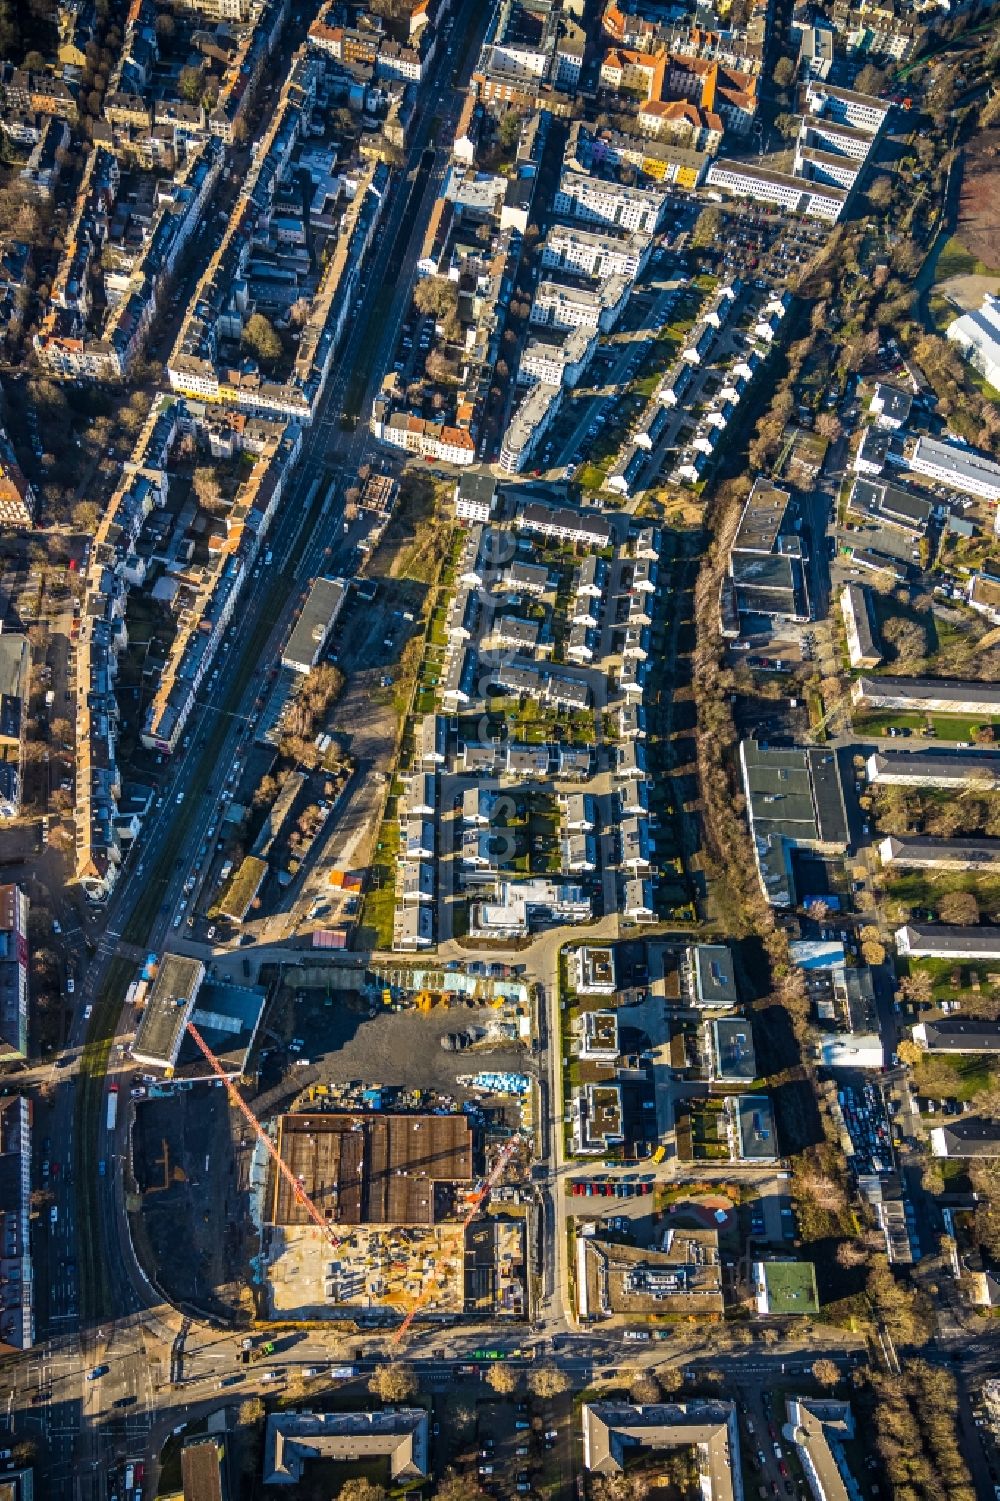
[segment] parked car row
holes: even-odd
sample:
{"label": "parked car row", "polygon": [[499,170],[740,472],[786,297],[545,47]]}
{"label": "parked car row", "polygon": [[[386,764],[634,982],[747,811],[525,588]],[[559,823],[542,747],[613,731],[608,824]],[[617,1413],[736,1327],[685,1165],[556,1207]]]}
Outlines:
{"label": "parked car row", "polygon": [[576,1180],[571,1185],[571,1193],[575,1196],[607,1196],[626,1197],[651,1194],[653,1186],[652,1182],[628,1182],[622,1179],[616,1180]]}

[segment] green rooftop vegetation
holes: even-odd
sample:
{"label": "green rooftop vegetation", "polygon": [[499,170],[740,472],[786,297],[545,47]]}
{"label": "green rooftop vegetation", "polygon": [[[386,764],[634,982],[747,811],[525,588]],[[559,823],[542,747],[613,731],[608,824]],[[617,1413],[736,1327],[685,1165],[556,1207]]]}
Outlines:
{"label": "green rooftop vegetation", "polygon": [[815,1269],[812,1262],[768,1261],[762,1263],[764,1284],[766,1290],[768,1313],[781,1316],[817,1314],[819,1306]]}
{"label": "green rooftop vegetation", "polygon": [[224,895],[219,901],[217,909],[219,914],[237,922],[242,922],[257,894],[267,872],[268,866],[266,861],[252,855],[246,856],[233,876]]}

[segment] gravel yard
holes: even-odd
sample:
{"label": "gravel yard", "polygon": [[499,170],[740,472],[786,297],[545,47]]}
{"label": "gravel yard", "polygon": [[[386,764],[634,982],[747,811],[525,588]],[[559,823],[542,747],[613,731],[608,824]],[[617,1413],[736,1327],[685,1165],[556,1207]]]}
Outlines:
{"label": "gravel yard", "polygon": [[[450,1032],[460,1032],[470,1026],[486,1026],[497,1014],[491,1007],[441,1006],[425,1014],[414,1010],[395,1012],[381,1008],[373,1018],[360,998],[348,992],[332,992],[330,1006],[323,992],[306,990],[293,993],[290,1001],[293,1036],[303,1042],[300,1054],[272,1053],[266,1061],[265,1089],[274,1083],[279,1069],[283,1070],[296,1057],[310,1060],[311,1068],[302,1067],[303,1082],[342,1085],[361,1079],[365,1084],[430,1089],[464,1098],[472,1093],[455,1085],[456,1076],[481,1070],[531,1072],[528,1050],[516,1043],[480,1044],[461,1052],[446,1052],[440,1045],[440,1038]],[[295,1002],[294,993],[304,997]]]}

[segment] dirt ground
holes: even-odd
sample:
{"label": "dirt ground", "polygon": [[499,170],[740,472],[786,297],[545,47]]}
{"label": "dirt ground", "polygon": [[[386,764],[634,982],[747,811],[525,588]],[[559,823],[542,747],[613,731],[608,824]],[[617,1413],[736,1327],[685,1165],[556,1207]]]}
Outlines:
{"label": "dirt ground", "polygon": [[936,290],[944,294],[955,307],[957,312],[979,309],[987,292],[995,295],[1000,287],[1000,275],[990,276],[971,274],[951,278],[937,285]]}
{"label": "dirt ground", "polygon": [[965,164],[959,204],[957,233],[962,243],[972,255],[989,267],[1000,267],[1000,128],[980,132],[970,143],[965,152]]}

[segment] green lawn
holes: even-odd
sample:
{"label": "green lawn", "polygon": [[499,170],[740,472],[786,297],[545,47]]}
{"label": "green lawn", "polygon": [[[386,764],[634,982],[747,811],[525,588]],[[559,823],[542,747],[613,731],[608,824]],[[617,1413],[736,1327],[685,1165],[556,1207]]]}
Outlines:
{"label": "green lawn", "polygon": [[967,275],[980,275],[987,276],[1000,274],[995,268],[988,267],[969,252],[961,243],[958,238],[954,236],[948,240],[939,253],[936,265],[936,281],[940,283],[956,276]]}
{"label": "green lawn", "polygon": [[975,895],[982,909],[987,911],[1000,910],[1000,875],[970,871],[952,871],[938,874],[915,870],[890,877],[885,884],[886,895],[912,908],[935,908],[945,894],[957,891],[970,891]]}
{"label": "green lawn", "polygon": [[607,467],[602,467],[588,461],[579,470],[576,477],[576,482],[584,491],[598,491],[603,488],[607,474]]}
{"label": "green lawn", "polygon": [[[917,1094],[942,1095],[968,1101],[990,1086],[994,1076],[994,1061],[990,1055],[969,1054],[956,1057],[944,1054],[933,1054],[913,1069],[913,1083]],[[942,1075],[947,1083],[942,1089]]]}
{"label": "green lawn", "polygon": [[[887,711],[863,714],[853,714],[852,719],[854,730],[862,736],[886,735],[890,727],[909,729],[914,732],[910,739],[925,739],[924,732],[929,722],[939,740],[946,741],[972,741],[976,730],[983,727],[984,721],[978,717],[972,719],[956,716],[931,715]],[[991,726],[996,736],[1000,739],[1000,721],[991,721]]]}
{"label": "green lawn", "polygon": [[399,825],[395,819],[387,817],[381,827],[372,870],[372,882],[364,897],[361,918],[361,927],[371,930],[368,936],[373,947],[390,948],[392,944],[395,903],[395,881],[399,847]]}
{"label": "green lawn", "polygon": [[[921,971],[931,976],[933,1000],[939,1005],[944,1000],[955,999],[961,996],[962,992],[973,988],[972,981],[977,979],[982,988],[989,986],[988,975],[992,972],[989,961],[973,962],[941,959],[900,960],[900,968],[911,975]],[[958,976],[957,987],[951,984],[953,974]]]}

